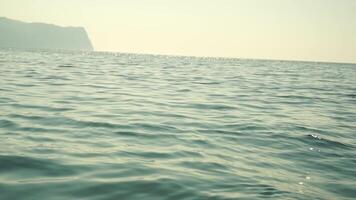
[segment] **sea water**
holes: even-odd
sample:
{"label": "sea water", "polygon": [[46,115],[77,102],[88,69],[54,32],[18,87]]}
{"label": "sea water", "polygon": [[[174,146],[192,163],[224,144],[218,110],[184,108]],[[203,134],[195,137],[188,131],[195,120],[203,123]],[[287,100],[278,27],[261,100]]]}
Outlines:
{"label": "sea water", "polygon": [[90,200],[129,199],[151,200],[168,199],[356,199],[356,65],[328,63],[275,61],[219,58],[208,58],[93,52],[0,49],[0,200],[24,199],[39,200],[86,199]]}

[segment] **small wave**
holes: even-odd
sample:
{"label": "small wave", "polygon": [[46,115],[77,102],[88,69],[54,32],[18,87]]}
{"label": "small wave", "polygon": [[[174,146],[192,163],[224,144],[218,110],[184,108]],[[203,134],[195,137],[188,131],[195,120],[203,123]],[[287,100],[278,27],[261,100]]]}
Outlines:
{"label": "small wave", "polygon": [[0,119],[0,128],[14,128],[19,126],[14,122],[10,120],[5,120],[7,119],[3,120],[5,119]]}
{"label": "small wave", "polygon": [[[0,155],[0,174],[5,174],[11,172],[16,172],[12,174],[17,174],[21,175],[21,172],[26,171],[31,171],[32,175],[35,176],[41,175],[44,176],[66,176],[73,175],[77,173],[76,169],[79,168],[72,166],[67,166],[48,159],[41,159],[29,157],[18,156]],[[21,176],[16,178],[22,178]]]}
{"label": "small wave", "polygon": [[205,110],[236,110],[236,107],[222,104],[205,104],[199,103],[197,104],[192,104],[188,106],[191,108]]}
{"label": "small wave", "polygon": [[310,134],[306,136],[307,138],[312,139],[314,145],[322,146],[326,146],[330,148],[352,148],[352,146],[345,144],[341,142],[336,141],[324,138],[323,138],[320,136],[314,134]]}
{"label": "small wave", "polygon": [[76,66],[74,65],[69,64],[65,64],[63,65],[58,65],[59,68],[73,68]]}
{"label": "small wave", "polygon": [[118,154],[118,156],[123,157],[139,157],[147,160],[148,159],[163,159],[163,160],[176,158],[177,156],[175,153],[171,152],[158,152],[150,151],[140,152],[136,152],[120,151]]}
{"label": "small wave", "polygon": [[77,187],[73,189],[70,193],[75,197],[82,198],[91,198],[97,199],[101,198],[106,199],[187,199],[189,198],[206,199],[208,196],[203,195],[200,191],[195,191],[189,186],[181,183],[177,183],[175,180],[167,178],[161,178],[149,180],[143,178],[138,180],[125,180],[113,182],[103,182],[97,181],[93,182],[85,182],[81,184],[80,183],[81,187]]}
{"label": "small wave", "polygon": [[[55,107],[51,106],[37,105],[23,104],[17,103],[13,103],[11,104],[7,104],[15,108],[19,108],[34,109],[42,110],[46,111],[55,112],[68,111],[73,110],[72,108],[64,107]],[[16,116],[16,114],[15,114],[11,116]]]}

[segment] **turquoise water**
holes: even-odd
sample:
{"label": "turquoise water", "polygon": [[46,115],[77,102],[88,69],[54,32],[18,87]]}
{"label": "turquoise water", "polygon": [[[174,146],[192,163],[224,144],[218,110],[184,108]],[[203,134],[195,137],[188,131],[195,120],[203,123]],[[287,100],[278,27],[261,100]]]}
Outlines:
{"label": "turquoise water", "polygon": [[159,56],[147,55],[60,51],[32,51],[0,49],[0,199],[8,200],[21,199],[32,200],[87,199],[91,200],[128,199],[302,199],[354,199],[356,195],[356,65],[323,63]]}

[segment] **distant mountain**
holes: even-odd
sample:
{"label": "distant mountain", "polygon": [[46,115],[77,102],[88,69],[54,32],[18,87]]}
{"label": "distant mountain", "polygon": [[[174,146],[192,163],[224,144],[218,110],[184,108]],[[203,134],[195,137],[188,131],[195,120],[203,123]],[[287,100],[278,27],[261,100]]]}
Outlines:
{"label": "distant mountain", "polygon": [[27,23],[23,22],[2,17],[0,17],[0,47],[28,48],[55,49],[82,50],[93,50],[93,47],[85,29],[81,27],[62,27],[54,25],[41,23]]}

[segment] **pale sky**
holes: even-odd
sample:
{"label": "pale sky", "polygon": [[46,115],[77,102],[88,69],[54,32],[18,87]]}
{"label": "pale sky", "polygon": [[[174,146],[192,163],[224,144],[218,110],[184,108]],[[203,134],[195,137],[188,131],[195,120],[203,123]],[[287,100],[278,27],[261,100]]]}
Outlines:
{"label": "pale sky", "polygon": [[28,22],[40,22],[51,23],[63,26],[81,26],[85,27],[96,50],[105,51],[202,56],[209,56],[250,58],[326,61],[356,63],[356,0],[0,0],[0,16],[16,19]]}

